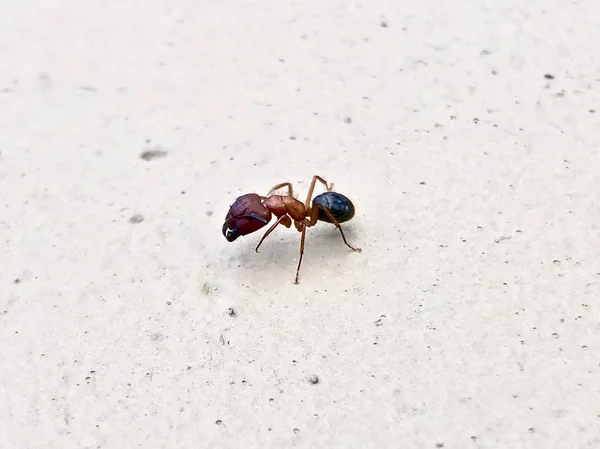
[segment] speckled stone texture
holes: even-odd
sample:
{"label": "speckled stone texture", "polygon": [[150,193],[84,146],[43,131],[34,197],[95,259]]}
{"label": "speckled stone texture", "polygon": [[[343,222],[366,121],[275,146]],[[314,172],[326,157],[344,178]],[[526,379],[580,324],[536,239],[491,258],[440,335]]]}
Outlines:
{"label": "speckled stone texture", "polygon": [[[131,1],[3,0],[0,21],[0,449],[258,448],[573,449],[600,448],[600,2],[591,0],[422,1]],[[279,228],[254,252],[262,231],[228,243],[220,232],[229,206],[243,193],[266,194],[273,185],[289,180],[302,201],[313,175],[321,175],[355,203],[357,215],[342,226],[349,241],[363,252],[350,252],[333,225],[323,223],[308,230],[300,284],[293,285],[301,235],[294,229]]]}

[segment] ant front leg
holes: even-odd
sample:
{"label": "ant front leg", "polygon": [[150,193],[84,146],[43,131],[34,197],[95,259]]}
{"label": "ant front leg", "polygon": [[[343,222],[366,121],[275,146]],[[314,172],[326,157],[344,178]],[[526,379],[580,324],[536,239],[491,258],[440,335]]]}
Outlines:
{"label": "ant front leg", "polygon": [[316,184],[317,181],[319,181],[324,185],[327,190],[328,191],[332,191],[334,187],[334,184],[329,184],[321,177],[317,175],[315,175],[312,180],[311,183],[305,204],[306,209],[308,210],[310,206],[310,202],[312,198]]}
{"label": "ant front leg", "polygon": [[336,227],[340,232],[345,245],[353,251],[361,253],[362,249],[353,247],[348,243],[343,232],[341,225],[333,216],[327,208],[320,204],[316,204],[311,210],[310,215],[310,219],[306,221],[308,226],[315,226],[318,220],[318,216],[319,208],[327,215],[330,220]]}
{"label": "ant front leg", "polygon": [[271,226],[263,236],[255,249],[255,252],[258,253],[258,250],[261,245],[268,235],[273,232],[274,229],[280,224],[284,225],[285,227],[290,228],[292,223],[291,224],[291,219],[288,215],[283,215]]}
{"label": "ant front leg", "polygon": [[288,192],[288,196],[293,197],[293,188],[291,183],[289,182],[286,182],[278,184],[272,188],[271,189],[267,195],[267,197],[271,196],[275,191],[283,187],[287,187]]}

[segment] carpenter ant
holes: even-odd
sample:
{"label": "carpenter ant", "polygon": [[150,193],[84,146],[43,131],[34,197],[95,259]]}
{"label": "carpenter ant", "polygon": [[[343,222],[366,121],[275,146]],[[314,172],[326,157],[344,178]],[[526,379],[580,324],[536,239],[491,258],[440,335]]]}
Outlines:
{"label": "carpenter ant", "polygon": [[[291,183],[285,182],[274,186],[265,197],[254,193],[246,194],[238,197],[229,210],[222,228],[223,235],[231,243],[241,236],[250,234],[260,229],[269,223],[274,214],[278,220],[268,229],[259,242],[255,249],[256,253],[266,237],[280,224],[288,228],[293,224],[301,234],[300,256],[294,284],[298,284],[299,273],[304,251],[306,228],[314,226],[320,221],[334,224],[340,232],[345,245],[353,251],[361,252],[361,248],[354,248],[347,242],[340,224],[353,218],[355,211],[354,206],[350,199],[339,193],[333,191],[333,184],[328,184],[321,176],[314,176],[311,183],[305,204],[294,197]],[[317,196],[311,200],[317,180],[326,186],[327,191]],[[287,194],[273,194],[282,187],[287,187]]]}

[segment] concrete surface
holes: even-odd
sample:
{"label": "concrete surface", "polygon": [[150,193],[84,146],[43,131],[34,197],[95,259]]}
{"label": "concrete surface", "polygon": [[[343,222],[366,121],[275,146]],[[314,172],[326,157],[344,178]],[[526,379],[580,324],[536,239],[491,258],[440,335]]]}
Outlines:
{"label": "concrete surface", "polygon": [[[3,0],[0,18],[0,448],[5,449],[64,448],[600,448],[600,201],[600,63],[600,2],[590,0],[486,1],[213,1],[81,2],[57,0],[19,2]],[[356,203],[357,215],[345,228],[349,241],[364,249],[360,254],[347,251],[332,225],[310,228],[299,286],[293,285],[299,242],[298,232],[279,228],[256,255],[253,250],[263,232],[227,243],[220,230],[229,205],[243,192],[266,193],[273,184],[290,180],[302,199],[314,174],[322,175]]]}

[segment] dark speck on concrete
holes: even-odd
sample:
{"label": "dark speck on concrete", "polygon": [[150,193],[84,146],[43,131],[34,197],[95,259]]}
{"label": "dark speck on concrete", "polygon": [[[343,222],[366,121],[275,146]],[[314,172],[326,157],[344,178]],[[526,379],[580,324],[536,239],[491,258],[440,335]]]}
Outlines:
{"label": "dark speck on concrete", "polygon": [[382,28],[386,28],[388,27],[388,23],[386,21],[382,21],[381,20],[380,25]]}
{"label": "dark speck on concrete", "polygon": [[153,341],[158,341],[162,340],[163,337],[162,334],[158,333],[155,333],[151,334],[150,339]]}
{"label": "dark speck on concrete", "polygon": [[144,221],[144,219],[143,215],[139,214],[134,214],[129,218],[129,222],[135,224],[140,223]]}
{"label": "dark speck on concrete", "polygon": [[222,425],[222,420],[219,419],[215,421],[215,424],[218,425]]}
{"label": "dark speck on concrete", "polygon": [[311,375],[309,378],[310,383],[315,384],[316,384],[320,381],[319,380],[318,376],[314,375]]}
{"label": "dark speck on concrete", "polygon": [[344,123],[349,124],[353,121],[352,120],[350,117],[346,117],[343,119]]}
{"label": "dark speck on concrete", "polygon": [[140,158],[146,161],[152,161],[152,160],[166,157],[168,153],[166,151],[162,150],[159,148],[155,148],[153,149],[147,150],[143,152],[140,154]]}
{"label": "dark speck on concrete", "polygon": [[544,76],[545,79],[549,80],[553,80],[555,78],[552,74],[546,73]]}

